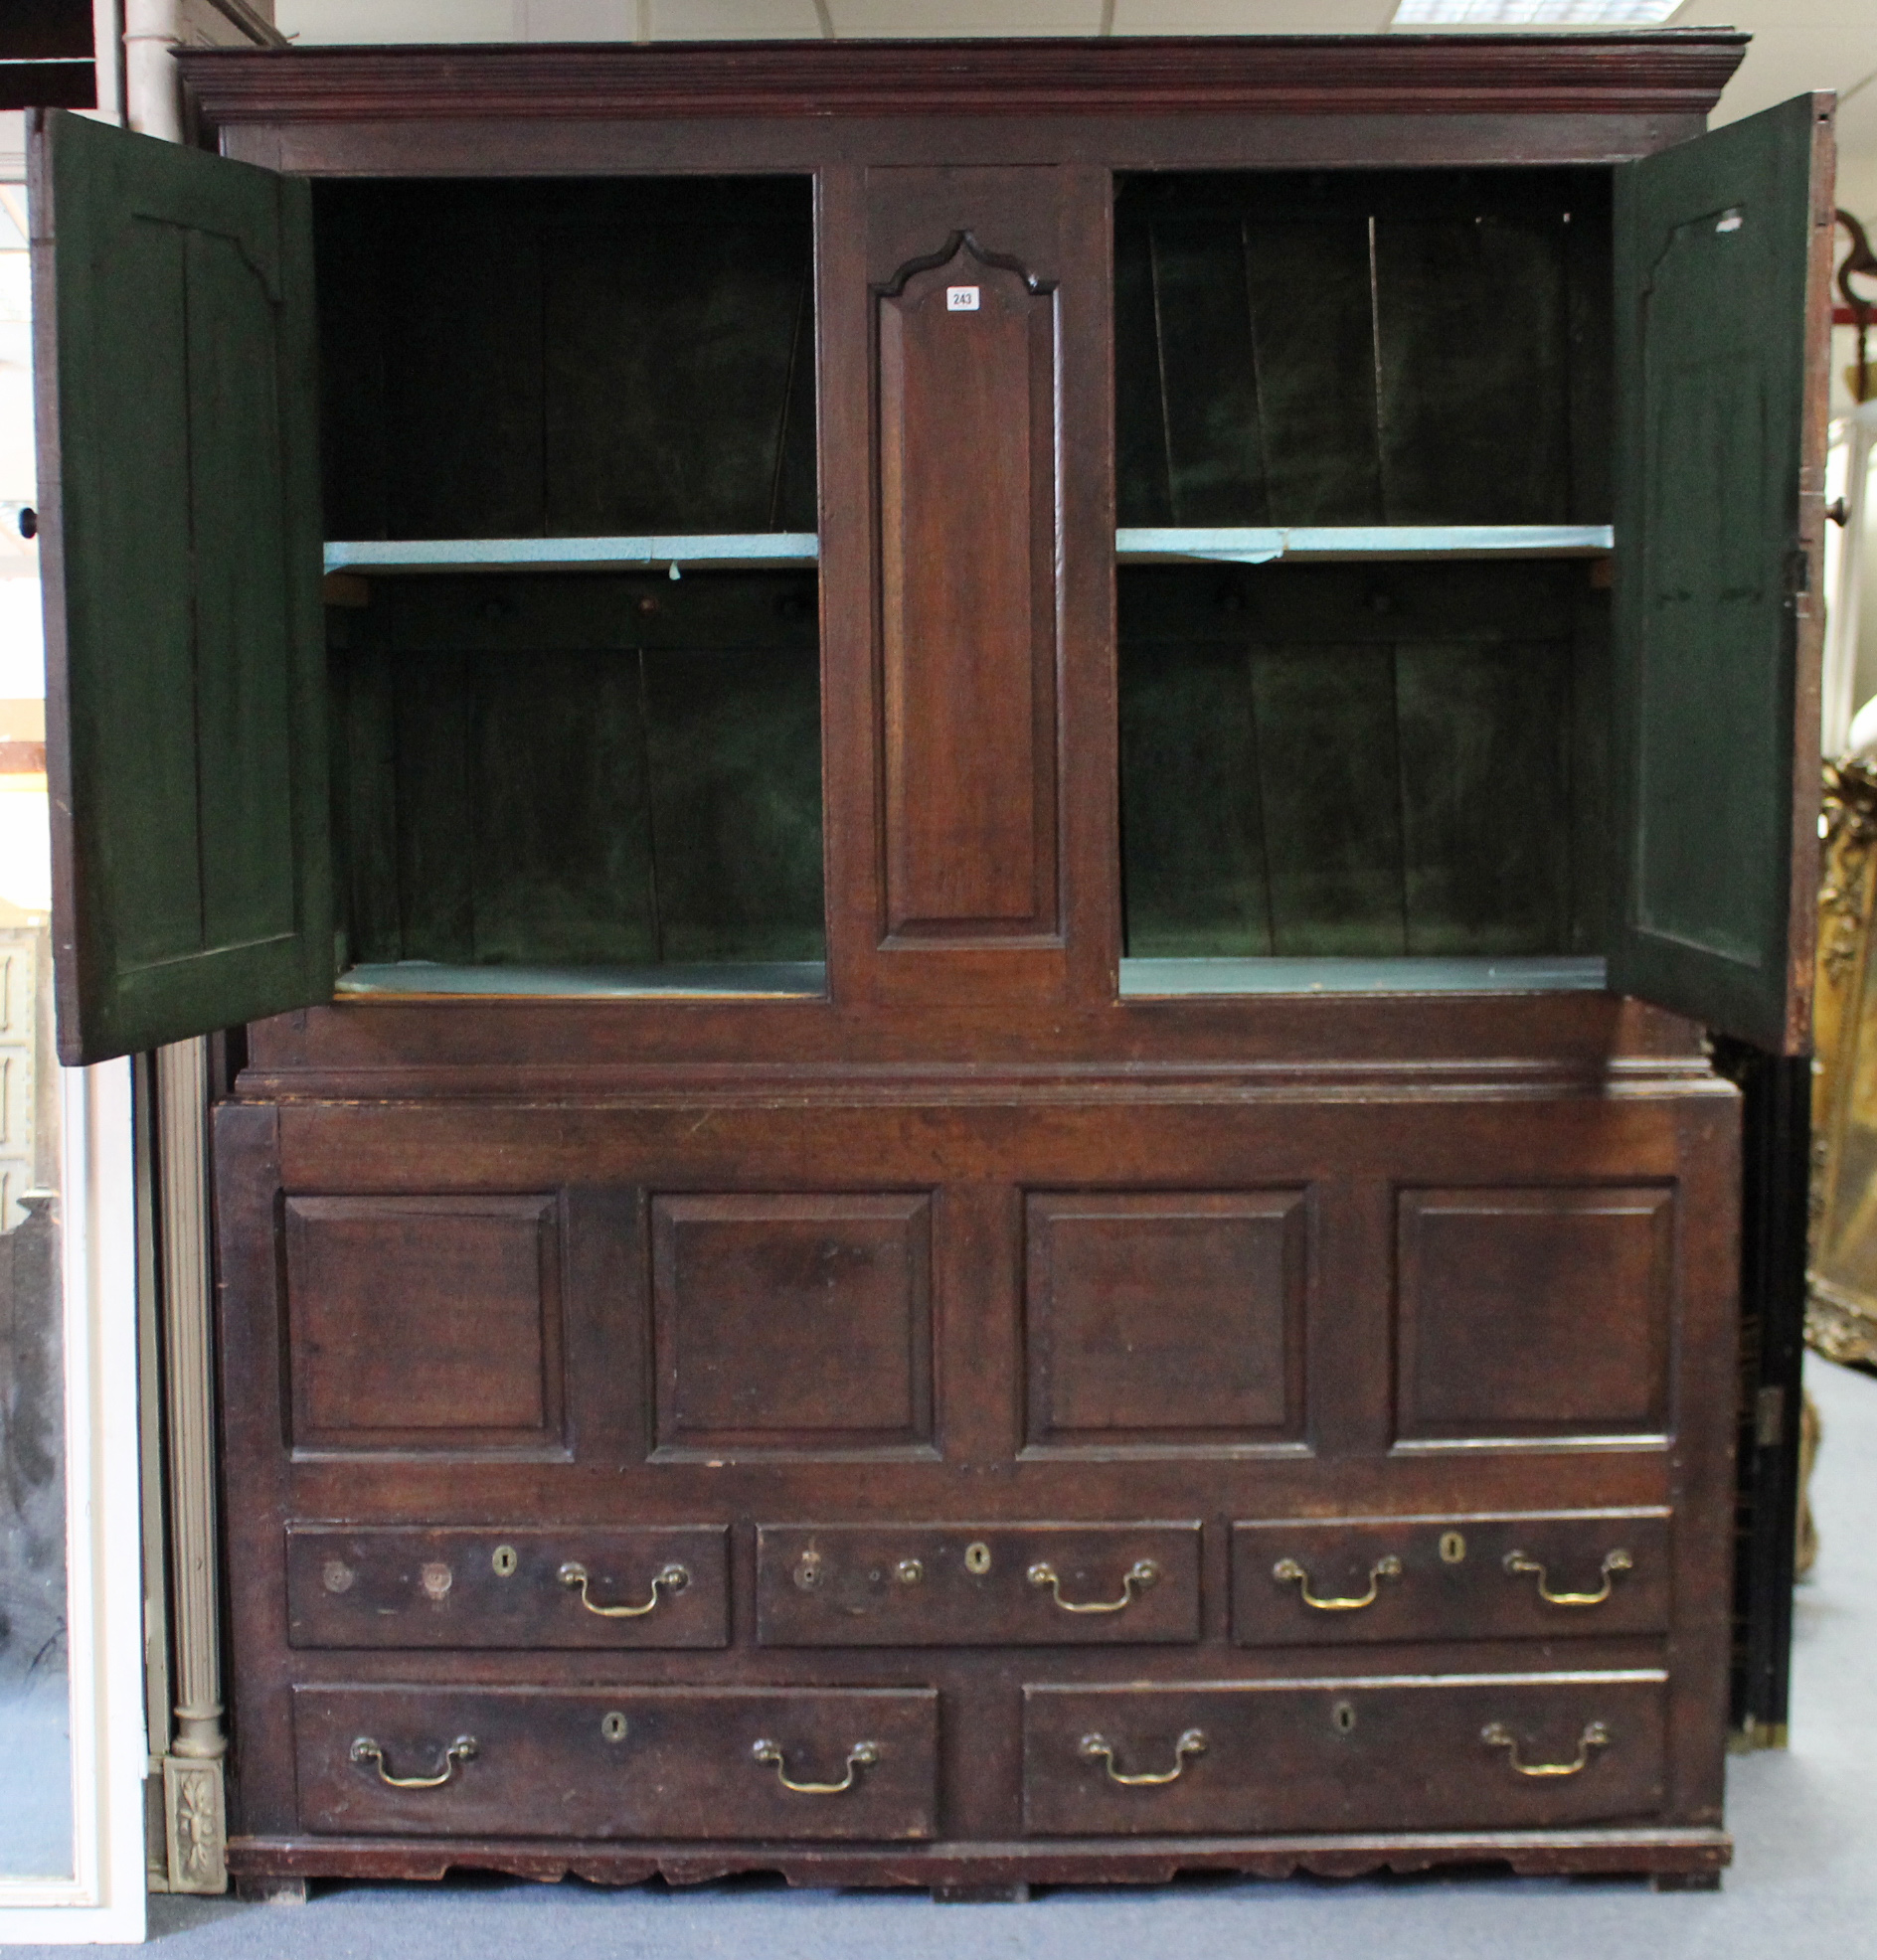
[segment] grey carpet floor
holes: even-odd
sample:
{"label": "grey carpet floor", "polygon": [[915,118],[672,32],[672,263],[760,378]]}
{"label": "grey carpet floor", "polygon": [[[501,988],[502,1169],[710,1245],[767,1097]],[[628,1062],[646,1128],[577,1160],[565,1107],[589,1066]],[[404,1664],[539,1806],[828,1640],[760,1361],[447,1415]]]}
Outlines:
{"label": "grey carpet floor", "polygon": [[1807,1382],[1826,1424],[1814,1495],[1823,1548],[1817,1573],[1798,1591],[1791,1749],[1733,1758],[1727,1796],[1738,1856],[1720,1894],[1655,1894],[1641,1881],[1535,1880],[1476,1875],[1331,1882],[1197,1878],[1137,1891],[1059,1888],[1019,1905],[936,1906],[922,1895],[797,1892],[769,1883],[729,1883],[682,1890],[478,1882],[332,1887],[301,1907],[153,1897],[150,1932],[176,1960],[484,1960],[536,1952],[567,1960],[602,1955],[667,1960],[936,1960],[936,1956],[1022,1956],[1024,1960],[1202,1960],[1267,1952],[1300,1960],[1860,1960],[1877,1950],[1877,1380],[1810,1359]]}

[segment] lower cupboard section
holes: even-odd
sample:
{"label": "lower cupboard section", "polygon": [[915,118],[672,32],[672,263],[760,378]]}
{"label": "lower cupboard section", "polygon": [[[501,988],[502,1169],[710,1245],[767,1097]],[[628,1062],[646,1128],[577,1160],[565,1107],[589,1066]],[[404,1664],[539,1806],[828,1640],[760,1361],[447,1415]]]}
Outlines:
{"label": "lower cupboard section", "polygon": [[931,1838],[936,1831],[938,1694],[933,1690],[454,1689],[300,1686],[292,1694],[298,1798],[302,1825],[318,1832],[415,1836],[911,1841]]}
{"label": "lower cupboard section", "polygon": [[1666,1677],[1656,1671],[1516,1676],[1357,1678],[1157,1687],[1029,1687],[1024,1690],[1024,1825],[1038,1836],[1180,1835],[1550,1827],[1648,1817],[1663,1805]]}

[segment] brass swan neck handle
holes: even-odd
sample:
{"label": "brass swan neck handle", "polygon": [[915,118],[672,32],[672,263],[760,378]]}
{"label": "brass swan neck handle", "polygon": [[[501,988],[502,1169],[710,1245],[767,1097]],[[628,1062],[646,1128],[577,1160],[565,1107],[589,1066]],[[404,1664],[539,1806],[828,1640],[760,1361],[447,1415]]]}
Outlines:
{"label": "brass swan neck handle", "polygon": [[1072,1601],[1063,1596],[1060,1577],[1053,1565],[1046,1561],[1039,1561],[1028,1567],[1027,1578],[1032,1586],[1049,1588],[1056,1605],[1066,1612],[1080,1614],[1118,1612],[1132,1603],[1137,1591],[1143,1592],[1157,1583],[1161,1571],[1153,1559],[1142,1558],[1136,1561],[1123,1576],[1121,1597],[1113,1600]]}
{"label": "brass swan neck handle", "polygon": [[1611,1597],[1616,1575],[1629,1571],[1633,1566],[1632,1554],[1625,1549],[1618,1547],[1606,1554],[1601,1565],[1602,1584],[1598,1590],[1586,1592],[1554,1592],[1548,1587],[1546,1565],[1518,1550],[1508,1552],[1501,1562],[1507,1575],[1536,1574],[1538,1595],[1548,1604],[1565,1607],[1592,1607],[1603,1603]]}
{"label": "brass swan neck handle", "polygon": [[1115,1748],[1100,1733],[1085,1734],[1079,1745],[1079,1752],[1086,1760],[1102,1760],[1109,1780],[1124,1787],[1149,1787],[1170,1784],[1182,1775],[1186,1766],[1186,1758],[1204,1753],[1208,1745],[1204,1731],[1195,1727],[1183,1731],[1174,1742],[1174,1766],[1166,1772],[1126,1772],[1116,1767]]}
{"label": "brass swan neck handle", "polygon": [[1544,1778],[1577,1776],[1586,1769],[1594,1751],[1608,1746],[1612,1738],[1607,1723],[1593,1720],[1582,1729],[1575,1758],[1568,1762],[1528,1763],[1520,1760],[1518,1739],[1504,1722],[1494,1720],[1481,1729],[1481,1740],[1487,1747],[1506,1749],[1510,1767],[1520,1776]]}
{"label": "brass swan neck handle", "polygon": [[827,1796],[843,1794],[855,1785],[858,1769],[878,1763],[882,1752],[876,1742],[863,1740],[854,1744],[847,1753],[844,1777],[838,1782],[794,1781],[787,1774],[784,1754],[779,1744],[767,1738],[754,1742],[751,1758],[760,1765],[774,1765],[778,1782],[784,1789],[797,1794]]}
{"label": "brass swan neck handle", "polygon": [[649,1614],[660,1604],[660,1587],[672,1593],[682,1591],[689,1583],[690,1575],[686,1567],[675,1562],[667,1564],[652,1577],[650,1597],[642,1604],[604,1604],[594,1601],[589,1589],[590,1575],[587,1567],[579,1561],[571,1560],[560,1565],[558,1576],[564,1587],[578,1587],[581,1603],[586,1610],[599,1616],[611,1618],[636,1618]]}
{"label": "brass swan neck handle", "polygon": [[478,1754],[478,1744],[473,1736],[463,1735],[458,1737],[443,1749],[440,1769],[434,1774],[414,1776],[396,1776],[389,1771],[382,1746],[372,1737],[362,1735],[353,1741],[349,1753],[351,1761],[360,1765],[373,1764],[380,1781],[389,1787],[414,1790],[437,1788],[449,1782],[459,1764],[473,1759]]}
{"label": "brass swan neck handle", "polygon": [[1379,1594],[1381,1581],[1399,1579],[1404,1567],[1400,1557],[1390,1552],[1377,1560],[1370,1568],[1368,1590],[1359,1596],[1321,1597],[1312,1594],[1306,1568],[1290,1556],[1280,1559],[1273,1566],[1273,1577],[1279,1584],[1297,1582],[1302,1603],[1315,1610],[1328,1612],[1360,1610],[1374,1604]]}

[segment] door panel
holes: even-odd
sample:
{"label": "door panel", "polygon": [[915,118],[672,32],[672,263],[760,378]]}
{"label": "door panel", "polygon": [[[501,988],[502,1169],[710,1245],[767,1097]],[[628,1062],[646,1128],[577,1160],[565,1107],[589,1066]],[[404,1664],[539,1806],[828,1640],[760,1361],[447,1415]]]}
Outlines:
{"label": "door panel", "polygon": [[1816,853],[1822,488],[1832,223],[1830,98],[1805,96],[1619,170],[1616,208],[1619,395],[1616,695],[1621,895],[1610,947],[1611,984],[1777,1052],[1808,1048]]}
{"label": "door panel", "polygon": [[32,147],[33,240],[60,1053],[66,1063],[93,1062],[328,998],[333,977],[311,308],[310,212],[304,184],[57,112],[37,124]]}

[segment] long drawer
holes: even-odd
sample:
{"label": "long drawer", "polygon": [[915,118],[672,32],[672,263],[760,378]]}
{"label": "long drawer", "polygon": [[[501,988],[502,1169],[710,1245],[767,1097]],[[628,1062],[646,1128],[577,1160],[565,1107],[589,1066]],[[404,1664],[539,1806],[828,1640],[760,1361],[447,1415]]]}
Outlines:
{"label": "long drawer", "polygon": [[481,1530],[391,1527],[355,1528],[294,1524],[286,1532],[290,1645],[302,1648],[713,1648],[728,1641],[727,1533],[723,1526]]}
{"label": "long drawer", "polygon": [[1380,1677],[1155,1687],[1029,1686],[1024,1689],[1024,1819],[1027,1832],[1047,1836],[1540,1828],[1651,1816],[1663,1803],[1666,1677],[1653,1671],[1507,1676]]}
{"label": "long drawer", "polygon": [[1669,1513],[1659,1509],[1454,1517],[1300,1519],[1236,1524],[1232,1542],[1234,1640],[1245,1645],[1650,1634],[1666,1629],[1669,1612]]}
{"label": "long drawer", "polygon": [[886,1526],[762,1526],[758,1535],[758,1638],[768,1646],[916,1645],[920,1646],[1191,1643],[1200,1635],[1198,1523],[946,1525],[911,1523]]}
{"label": "long drawer", "polygon": [[435,1686],[298,1686],[292,1692],[298,1805],[302,1827],[324,1833],[627,1839],[919,1840],[935,1834],[938,1696],[932,1690],[546,1688],[452,1689]]}

